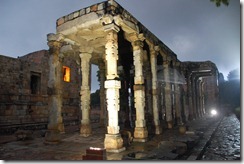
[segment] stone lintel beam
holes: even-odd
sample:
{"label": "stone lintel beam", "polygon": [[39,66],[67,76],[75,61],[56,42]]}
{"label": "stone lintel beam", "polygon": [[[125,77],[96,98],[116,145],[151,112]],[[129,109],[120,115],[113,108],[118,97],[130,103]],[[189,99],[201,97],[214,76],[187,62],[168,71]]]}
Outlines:
{"label": "stone lintel beam", "polygon": [[57,27],[57,32],[62,34],[67,35],[73,34],[77,32],[81,29],[90,28],[88,27],[95,26],[99,26],[101,25],[100,16],[95,12],[91,12],[88,14],[86,14],[69,21],[66,22],[58,26]]}
{"label": "stone lintel beam", "polygon": [[117,33],[120,31],[119,25],[118,27],[116,24],[112,23],[109,24],[107,24],[103,26],[105,32],[108,32],[113,31]]}
{"label": "stone lintel beam", "polygon": [[119,25],[123,30],[124,31],[126,31],[124,32],[128,34],[133,33],[139,33],[139,27],[134,23],[128,20],[122,19],[120,15],[116,15],[118,16],[114,16],[114,20],[115,24]]}

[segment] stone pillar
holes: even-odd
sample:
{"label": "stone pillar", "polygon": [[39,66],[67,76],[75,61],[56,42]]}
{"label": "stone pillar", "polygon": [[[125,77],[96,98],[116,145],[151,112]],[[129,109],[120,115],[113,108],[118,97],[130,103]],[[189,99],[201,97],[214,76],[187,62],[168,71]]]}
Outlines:
{"label": "stone pillar", "polygon": [[[182,105],[180,100],[181,96],[180,89],[179,76],[178,78],[179,74],[176,67],[175,69],[174,69],[175,85],[175,104],[176,120],[178,125],[182,123],[181,110],[182,110],[181,105]],[[176,63],[177,66],[179,66],[179,63]]]}
{"label": "stone pillar", "polygon": [[188,99],[189,106],[188,104],[189,110],[189,115],[188,120],[190,121],[194,119],[193,108],[193,100],[192,96],[193,98],[192,93],[192,79],[191,81],[192,75],[188,76],[187,82],[188,80],[187,85]]}
{"label": "stone pillar", "polygon": [[134,86],[134,97],[135,101],[136,117],[134,135],[134,141],[141,142],[146,142],[148,137],[148,131],[146,126],[145,113],[145,88],[144,84],[143,67],[143,43],[144,37],[141,35],[133,35],[134,39],[132,39],[133,55],[134,65],[135,69]]}
{"label": "stone pillar", "polygon": [[81,62],[82,80],[82,84],[80,92],[81,98],[80,96],[81,104],[82,118],[81,122],[80,133],[81,136],[86,137],[90,136],[92,132],[90,122],[90,81],[90,66],[91,52],[81,52],[80,54]]}
{"label": "stone pillar", "polygon": [[[171,84],[170,80],[165,82],[165,99],[166,115],[166,120],[168,125],[168,129],[172,129],[173,127],[172,110],[172,106],[171,93],[172,95],[171,90]],[[164,65],[163,63],[164,69],[164,78],[166,79],[170,79],[169,66],[169,65],[168,61],[164,61]]]}
{"label": "stone pillar", "polygon": [[202,82],[200,78],[198,81],[197,87],[198,85],[197,90],[198,88],[198,94],[197,99],[198,97],[197,103],[198,101],[197,105],[198,103],[198,114],[201,119],[202,115],[202,110],[201,97],[201,93],[202,95],[201,90],[201,84]]}
{"label": "stone pillar", "polygon": [[49,98],[48,103],[49,119],[47,131],[45,137],[45,141],[44,143],[50,144],[54,144],[59,143],[61,139],[59,134],[63,132],[64,132],[64,127],[62,115],[62,65],[60,56],[60,51],[61,43],[57,40],[57,36],[54,34],[48,34],[47,39],[48,39],[49,53],[50,54],[49,61],[49,71],[48,92]]}
{"label": "stone pillar", "polygon": [[106,113],[105,109],[106,111],[105,100],[105,94],[106,96],[105,91],[104,85],[105,79],[105,66],[104,62],[100,62],[99,65],[99,70],[100,86],[100,122],[101,126],[107,126],[106,119]]}
{"label": "stone pillar", "polygon": [[176,84],[175,87],[175,103],[176,113],[176,117],[177,123],[178,125],[182,123],[181,110],[182,112],[181,104],[182,106],[180,99],[181,95],[180,91],[180,87],[179,84]]}
{"label": "stone pillar", "polygon": [[155,134],[161,134],[162,130],[160,126],[159,115],[158,100],[158,96],[157,92],[158,88],[157,83],[157,55],[154,49],[151,49],[150,52],[151,69],[152,75],[152,91],[153,107],[153,114],[155,129]]}
{"label": "stone pillar", "polygon": [[201,98],[202,102],[201,100],[202,104],[202,107],[203,115],[207,114],[206,113],[205,108],[204,95],[205,94],[204,91],[204,87],[205,83],[203,81],[201,88],[202,92],[202,96],[201,94],[202,97]]}
{"label": "stone pillar", "polygon": [[123,140],[120,134],[120,127],[118,126],[119,120],[118,115],[119,107],[119,89],[121,88],[121,84],[119,80],[117,80],[118,78],[117,70],[118,50],[118,37],[117,33],[119,29],[116,25],[112,24],[109,24],[104,27],[106,32],[107,32],[105,48],[106,55],[105,59],[107,64],[106,65],[107,69],[106,67],[107,72],[105,84],[106,92],[107,107],[108,113],[108,120],[107,133],[109,133],[105,135],[105,139],[104,144],[106,151],[111,152],[120,152],[126,150],[123,146]]}

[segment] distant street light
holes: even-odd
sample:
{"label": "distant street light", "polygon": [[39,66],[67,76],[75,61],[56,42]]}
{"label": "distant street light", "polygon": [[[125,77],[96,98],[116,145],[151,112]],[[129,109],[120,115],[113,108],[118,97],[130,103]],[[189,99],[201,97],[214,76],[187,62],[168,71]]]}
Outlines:
{"label": "distant street light", "polygon": [[213,116],[217,115],[217,111],[214,109],[211,110],[211,115]]}

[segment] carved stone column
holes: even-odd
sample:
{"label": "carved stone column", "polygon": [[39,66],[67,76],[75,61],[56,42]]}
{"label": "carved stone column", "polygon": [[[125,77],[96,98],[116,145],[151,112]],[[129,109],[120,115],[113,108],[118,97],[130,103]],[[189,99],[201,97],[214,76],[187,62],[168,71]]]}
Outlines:
{"label": "carved stone column", "polygon": [[189,75],[187,78],[187,82],[188,80],[187,85],[188,98],[189,106],[188,104],[189,110],[189,115],[188,120],[190,121],[194,119],[193,108],[193,100],[192,96],[193,98],[192,93],[192,83],[191,85],[192,82],[191,77],[192,79],[192,75]]}
{"label": "carved stone column", "polygon": [[82,117],[80,131],[80,135],[84,137],[86,137],[90,136],[92,132],[90,122],[90,86],[89,82],[90,76],[90,66],[91,52],[81,52],[80,54],[81,62],[82,80],[82,84],[80,92],[81,98],[80,96],[81,103]]}
{"label": "carved stone column", "polygon": [[153,108],[153,114],[155,129],[155,134],[161,134],[162,130],[160,126],[159,115],[158,101],[158,97],[157,90],[158,90],[157,83],[157,55],[154,49],[154,47],[150,49],[150,58],[151,64],[152,80],[152,92]]}
{"label": "carved stone column", "polygon": [[117,33],[119,29],[116,25],[112,24],[109,24],[104,27],[105,31],[107,32],[105,48],[107,49],[105,50],[106,56],[105,58],[106,62],[106,68],[107,72],[105,84],[106,92],[107,107],[108,113],[108,120],[107,133],[109,133],[105,135],[104,147],[105,146],[107,152],[120,152],[126,150],[123,146],[123,140],[120,134],[120,128],[118,125],[119,120],[118,115],[118,111],[120,110],[119,101],[119,89],[121,88],[121,84],[119,80],[117,80],[118,78],[117,70],[118,50],[118,37]]}
{"label": "carved stone column", "polygon": [[48,34],[47,37],[50,57],[49,58],[49,76],[48,87],[49,103],[48,101],[49,118],[48,129],[45,138],[45,143],[50,144],[54,144],[58,143],[61,139],[59,134],[63,132],[64,132],[64,127],[62,115],[62,65],[61,60],[63,60],[59,57],[61,44],[58,40],[58,37],[54,34]]}
{"label": "carved stone column", "polygon": [[105,119],[106,121],[105,110],[106,110],[105,103],[105,94],[106,96],[105,91],[104,85],[105,79],[105,66],[104,62],[100,62],[99,65],[99,69],[100,85],[100,124],[103,126],[107,125],[106,124]]}
{"label": "carved stone column", "polygon": [[134,97],[135,101],[136,117],[135,126],[134,137],[134,141],[142,142],[146,142],[148,137],[148,131],[146,126],[145,113],[145,88],[144,84],[143,67],[143,43],[144,37],[141,35],[132,35],[131,38],[133,50],[133,57],[135,70],[134,85]]}
{"label": "carved stone column", "polygon": [[179,84],[176,84],[175,87],[175,100],[176,104],[175,102],[176,113],[176,117],[177,123],[178,125],[182,123],[181,110],[182,110],[181,107],[182,103],[181,105],[180,96],[181,98],[180,88]]}
{"label": "carved stone column", "polygon": [[176,120],[178,125],[182,123],[181,110],[182,110],[181,108],[181,104],[182,106],[180,99],[181,95],[180,91],[179,74],[177,70],[177,68],[179,65],[178,61],[177,63],[176,61],[176,68],[174,70],[175,83],[175,104]]}
{"label": "carved stone column", "polygon": [[[165,82],[165,99],[166,115],[166,120],[168,125],[168,129],[172,129],[173,128],[172,111],[172,104],[171,93],[172,95],[171,90],[171,85],[170,80]],[[164,67],[164,73],[165,79],[170,79],[169,64],[169,62],[168,61],[164,61],[163,65]]]}

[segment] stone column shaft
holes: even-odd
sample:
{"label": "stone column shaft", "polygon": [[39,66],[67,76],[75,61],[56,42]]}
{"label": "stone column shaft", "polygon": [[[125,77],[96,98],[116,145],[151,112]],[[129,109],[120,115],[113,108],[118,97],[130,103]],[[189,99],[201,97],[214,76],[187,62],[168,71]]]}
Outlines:
{"label": "stone column shaft", "polygon": [[108,115],[108,120],[107,133],[109,133],[105,135],[104,145],[106,149],[106,151],[111,152],[120,152],[126,150],[123,146],[123,140],[120,134],[120,129],[118,125],[119,120],[118,116],[118,112],[120,108],[119,103],[119,89],[121,88],[121,84],[120,81],[116,80],[118,77],[117,69],[118,51],[118,36],[117,31],[118,33],[119,29],[116,25],[112,24],[109,24],[104,27],[106,32],[107,32],[105,48],[105,52],[106,54],[105,58],[106,64],[106,74],[107,72],[105,84],[106,92],[107,107]]}
{"label": "stone column shaft", "polygon": [[45,143],[52,144],[58,143],[61,139],[59,135],[60,132],[64,132],[64,127],[62,115],[62,65],[60,57],[59,58],[61,43],[57,41],[56,40],[56,35],[52,34],[48,34],[48,43],[50,56],[49,59],[49,76],[48,87],[49,103],[48,101],[49,118],[48,129],[45,138]]}
{"label": "stone column shaft", "polygon": [[181,112],[181,103],[180,98],[181,94],[179,88],[179,84],[176,84],[175,87],[175,98],[176,104],[175,102],[176,113],[177,123],[178,125],[182,123]]}
{"label": "stone column shaft", "polygon": [[105,119],[106,121],[105,116],[106,111],[105,102],[105,94],[106,96],[105,91],[104,85],[105,81],[105,64],[102,62],[101,61],[99,65],[99,69],[100,85],[100,124],[103,126],[107,125],[106,124]]}
{"label": "stone column shaft", "polygon": [[81,61],[82,79],[82,84],[80,92],[81,98],[81,102],[82,118],[81,122],[80,135],[86,137],[91,135],[92,131],[91,132],[90,117],[90,86],[89,82],[90,76],[90,65],[91,53],[83,52],[82,51],[80,55]]}
{"label": "stone column shaft", "polygon": [[158,97],[157,90],[158,90],[157,83],[157,70],[156,66],[157,68],[156,62],[157,64],[156,60],[157,60],[156,56],[156,52],[153,50],[149,51],[152,53],[150,53],[151,61],[150,59],[151,63],[152,80],[152,91],[153,107],[153,114],[155,129],[155,134],[161,134],[162,131],[160,126],[159,115],[158,101]]}
{"label": "stone column shaft", "polygon": [[[168,128],[170,129],[173,128],[172,112],[172,106],[171,93],[172,95],[171,90],[171,85],[170,81],[166,82],[165,83],[165,99],[166,115],[166,120],[168,124]],[[170,79],[169,66],[168,62],[164,62],[164,79]]]}
{"label": "stone column shaft", "polygon": [[191,82],[192,84],[191,77],[192,79],[191,74],[188,78],[188,85],[187,83],[188,87],[187,88],[188,92],[188,96],[189,106],[188,104],[189,110],[189,118],[188,116],[189,121],[193,120],[194,116],[193,109],[193,100],[192,96],[193,98],[192,91],[192,86]]}
{"label": "stone column shaft", "polygon": [[181,95],[180,90],[180,85],[178,81],[179,81],[178,72],[176,67],[174,70],[174,76],[176,81],[175,84],[175,107],[176,117],[177,123],[178,125],[182,123],[181,112],[182,108],[181,110],[181,104],[182,106],[180,99]]}
{"label": "stone column shaft", "polygon": [[134,96],[135,100],[136,116],[134,136],[134,141],[142,142],[146,142],[148,137],[148,132],[146,127],[145,114],[145,89],[144,85],[143,66],[143,44],[142,40],[144,39],[140,39],[137,35],[135,40],[132,42],[133,52],[133,58],[135,70],[134,85]]}

